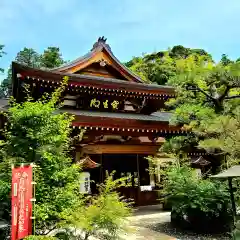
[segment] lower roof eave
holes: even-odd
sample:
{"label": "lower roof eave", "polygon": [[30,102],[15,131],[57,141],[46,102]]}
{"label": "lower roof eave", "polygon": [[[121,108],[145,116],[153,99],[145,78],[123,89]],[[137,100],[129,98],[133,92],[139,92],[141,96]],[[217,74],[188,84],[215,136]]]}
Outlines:
{"label": "lower roof eave", "polygon": [[129,135],[125,133],[135,133],[134,135],[141,133],[146,133],[143,135],[151,135],[155,133],[162,134],[167,134],[186,135],[188,132],[179,128],[169,126],[161,127],[153,127],[149,126],[149,127],[144,126],[138,127],[140,126],[133,126],[117,125],[107,124],[100,122],[96,123],[88,122],[89,123],[85,122],[74,121],[72,124],[73,128],[78,128],[84,130],[98,131],[117,132],[122,132],[123,135]]}
{"label": "lower roof eave", "polygon": [[143,133],[146,135],[153,135],[157,133],[166,134],[187,134],[180,126],[173,126],[169,125],[169,122],[167,118],[162,116],[163,117],[151,115],[133,114],[109,113],[100,113],[94,112],[96,113],[85,111],[70,111],[68,112],[76,116],[73,122],[73,127],[78,128],[95,131],[97,130],[102,131],[111,131],[135,133]]}

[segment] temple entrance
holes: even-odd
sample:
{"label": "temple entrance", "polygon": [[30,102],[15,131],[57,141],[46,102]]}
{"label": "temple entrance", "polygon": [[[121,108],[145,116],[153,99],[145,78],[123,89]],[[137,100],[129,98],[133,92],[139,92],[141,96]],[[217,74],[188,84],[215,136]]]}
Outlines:
{"label": "temple entrance", "polygon": [[[102,157],[102,167],[104,171],[103,172],[103,178],[104,180],[107,175],[105,174],[109,174],[114,171],[115,172],[114,176],[114,180],[122,177],[135,176],[127,183],[129,187],[130,186],[138,186],[138,166],[137,155],[135,154],[103,154]],[[135,178],[135,182],[134,180],[133,178]]]}
{"label": "temple entrance", "polygon": [[137,205],[145,205],[154,203],[156,199],[154,189],[142,190],[144,186],[151,188],[150,183],[149,164],[147,159],[144,158],[148,155],[132,154],[95,154],[89,156],[97,163],[101,163],[100,167],[91,170],[91,180],[94,181],[91,185],[91,190],[93,194],[97,192],[96,184],[103,182],[106,177],[114,171],[114,179],[118,179],[122,177],[126,178],[125,186],[118,189],[119,191],[125,198],[130,199]]}

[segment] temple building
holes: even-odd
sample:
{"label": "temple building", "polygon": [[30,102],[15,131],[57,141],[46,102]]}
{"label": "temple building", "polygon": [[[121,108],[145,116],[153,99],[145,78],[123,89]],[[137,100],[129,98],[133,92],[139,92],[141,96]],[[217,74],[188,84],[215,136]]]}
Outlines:
{"label": "temple building", "polygon": [[162,86],[154,84],[147,84],[122,64],[114,55],[105,38],[101,37],[93,46],[90,52],[84,56],[57,68],[48,70],[35,69],[13,62],[12,66],[13,72],[13,97],[19,102],[24,101],[25,96],[24,89],[24,84],[28,84],[33,98],[37,100],[46,92],[50,93],[60,86],[62,79],[68,75],[69,80],[64,95],[64,105],[59,111],[75,115],[75,119],[72,123],[73,130],[76,134],[82,129],[86,130],[82,142],[76,143],[74,157],[74,161],[81,163],[90,174],[90,179],[94,181],[91,185],[91,193],[96,192],[96,183],[103,182],[107,174],[115,171],[115,178],[129,176],[127,186],[120,190],[125,196],[133,199],[137,205],[152,204],[156,202],[157,196],[155,184],[159,177],[149,173],[149,163],[146,157],[155,155],[167,136],[187,134],[181,128],[168,125],[171,113],[164,111],[164,103],[170,98],[174,97],[174,89],[169,86]]}

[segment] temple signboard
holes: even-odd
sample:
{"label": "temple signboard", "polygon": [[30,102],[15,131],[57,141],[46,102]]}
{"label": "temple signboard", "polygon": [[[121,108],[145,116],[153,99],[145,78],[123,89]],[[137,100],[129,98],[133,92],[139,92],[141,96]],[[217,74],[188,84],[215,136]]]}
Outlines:
{"label": "temple signboard", "polygon": [[90,103],[90,107],[100,108],[101,103],[102,105],[105,109],[108,109],[111,105],[112,109],[118,109],[119,103],[120,102],[116,100],[110,101],[108,99],[104,101],[97,100],[96,98],[92,99],[91,99]]}
{"label": "temple signboard", "polygon": [[91,109],[114,110],[114,111],[119,110],[121,103],[120,101],[113,99],[103,99],[95,98],[91,98],[90,101],[89,106]]}

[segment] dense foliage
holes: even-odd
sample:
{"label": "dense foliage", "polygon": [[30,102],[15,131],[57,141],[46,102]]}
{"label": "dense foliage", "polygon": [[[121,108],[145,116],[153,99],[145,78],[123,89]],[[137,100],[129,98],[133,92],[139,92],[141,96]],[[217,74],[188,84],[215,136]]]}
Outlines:
{"label": "dense foliage", "polygon": [[179,46],[175,46],[167,51],[154,52],[150,54],[146,54],[141,57],[135,57],[131,60],[124,64],[128,67],[134,72],[140,76],[144,80],[147,82],[154,82],[158,84],[163,85],[167,83],[170,78],[176,76],[177,73],[176,68],[176,60],[180,59],[184,59],[188,57],[197,55],[202,56],[206,59],[212,60],[212,56],[205,51],[201,49],[194,49],[186,48],[180,45]]}
{"label": "dense foliage", "polygon": [[176,166],[170,168],[167,174],[167,180],[165,183],[165,190],[168,195],[168,201],[170,201],[172,205],[172,219],[173,223],[177,223],[180,228],[180,226],[193,229],[197,231],[223,231],[230,230],[231,224],[231,213],[229,210],[229,194],[227,189],[223,183],[204,180],[198,177],[196,173],[194,173],[193,169],[186,167],[174,167]]}
{"label": "dense foliage", "polygon": [[218,162],[227,157],[230,165],[239,161],[239,141],[240,137],[239,122],[240,86],[240,64],[239,60],[235,61],[230,60],[224,53],[219,63],[214,63],[212,56],[202,49],[191,49],[180,46],[175,46],[167,51],[147,54],[142,57],[135,57],[130,61],[126,63],[129,68],[138,74],[147,82],[154,82],[174,86],[176,90],[176,98],[169,101],[167,105],[168,109],[173,111],[174,114],[170,124],[177,125],[182,125],[191,132],[186,136],[181,136],[170,138],[163,146],[162,150],[166,152],[181,155],[188,152],[194,151],[198,148],[202,148],[215,155]]}
{"label": "dense foliage", "polygon": [[[37,184],[36,191],[36,212],[35,210],[37,233],[43,234],[56,227],[56,224],[64,217],[62,214],[66,209],[71,208],[80,201],[79,188],[79,167],[73,163],[69,153],[71,141],[70,134],[72,117],[66,114],[56,114],[55,112],[58,107],[56,105],[61,94],[64,89],[64,85],[53,93],[52,97],[49,101],[45,100],[40,100],[36,102],[28,101],[21,104],[14,103],[6,114],[8,123],[5,135],[6,140],[2,142],[0,169],[1,174],[0,181],[0,199],[1,205],[5,203],[9,207],[5,209],[9,211],[10,200],[11,164],[17,165],[21,163],[33,163],[36,165],[35,174]],[[9,218],[10,214],[4,214]]]}
{"label": "dense foliage", "polygon": [[[193,146],[203,148],[215,156],[228,155],[230,163],[237,157],[240,135],[239,124],[240,82],[240,66],[239,62],[234,63],[224,66],[220,63],[216,64],[207,61],[201,57],[197,58],[189,57],[190,58],[178,60],[176,63],[178,73],[176,77],[169,79],[168,83],[176,88],[176,98],[169,101],[168,104],[174,111],[174,115],[171,120],[171,124],[183,124],[187,130],[192,132],[186,137],[179,137],[172,139],[164,146],[166,151],[170,151],[175,143],[175,151],[193,151]],[[234,136],[230,134],[234,131]],[[235,144],[231,144],[234,140]]]}

